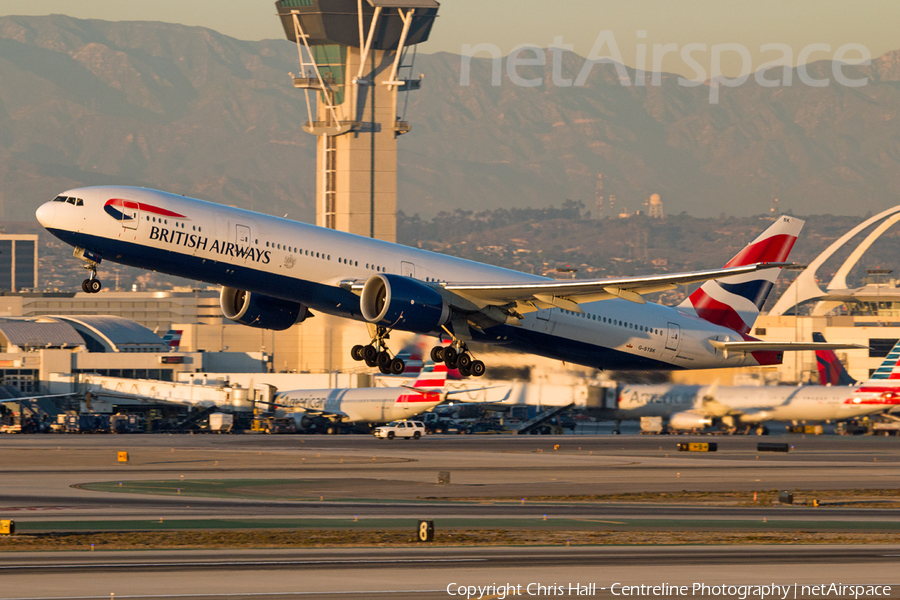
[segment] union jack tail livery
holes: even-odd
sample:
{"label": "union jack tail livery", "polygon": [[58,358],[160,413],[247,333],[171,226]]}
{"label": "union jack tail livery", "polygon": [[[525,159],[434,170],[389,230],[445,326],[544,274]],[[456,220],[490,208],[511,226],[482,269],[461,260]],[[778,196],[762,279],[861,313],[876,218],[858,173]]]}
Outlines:
{"label": "union jack tail livery", "polygon": [[[820,350],[815,352],[819,377],[820,385],[847,386],[858,384],[858,382],[850,376],[833,350]],[[813,332],[813,342],[826,342],[824,336],[818,332]]]}
{"label": "union jack tail livery", "polygon": [[[702,319],[746,335],[751,329],[780,273],[781,268],[761,269],[749,274],[733,276],[706,282],[678,307],[684,312],[693,312]],[[757,263],[785,262],[804,224],[802,220],[787,216],[783,216],[727,263],[725,268],[749,265]]]}

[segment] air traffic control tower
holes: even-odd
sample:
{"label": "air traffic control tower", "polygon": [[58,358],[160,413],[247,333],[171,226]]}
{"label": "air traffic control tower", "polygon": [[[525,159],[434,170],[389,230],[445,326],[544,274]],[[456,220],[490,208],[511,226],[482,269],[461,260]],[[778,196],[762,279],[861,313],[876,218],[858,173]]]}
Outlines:
{"label": "air traffic control tower", "polygon": [[407,93],[420,87],[422,80],[411,75],[416,45],[427,40],[440,6],[435,0],[277,0],[276,6],[288,39],[297,43],[301,72],[292,75],[294,86],[305,91],[308,118],[303,130],[317,136],[317,225],[389,241],[396,242],[397,178],[397,138],[411,129],[404,117]]}

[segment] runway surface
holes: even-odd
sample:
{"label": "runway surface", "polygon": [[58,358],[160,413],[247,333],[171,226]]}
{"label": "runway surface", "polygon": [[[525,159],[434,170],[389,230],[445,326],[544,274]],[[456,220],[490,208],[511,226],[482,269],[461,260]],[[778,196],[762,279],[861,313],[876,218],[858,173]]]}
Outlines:
{"label": "runway surface", "polygon": [[[579,437],[431,436],[419,441],[382,441],[366,436],[11,436],[0,438],[0,518],[14,518],[23,531],[104,529],[118,522],[233,520],[237,522],[292,520],[300,536],[304,527],[332,527],[355,518],[384,526],[405,527],[419,518],[433,519],[442,527],[689,528],[833,530],[896,532],[900,543],[900,508],[687,505],[675,503],[555,502],[536,498],[633,492],[726,491],[785,490],[900,489],[900,443],[890,438],[788,436],[717,438],[618,436]],[[889,583],[900,578],[900,546],[852,546],[432,548],[391,549],[3,553],[0,557],[0,598],[144,597],[149,598],[358,598],[365,597],[450,598],[446,585],[530,584],[597,584],[595,597],[613,597],[607,588],[612,582],[649,583]],[[173,494],[173,486],[214,485],[223,480],[244,482],[205,496]],[[676,442],[717,441],[720,451],[708,454],[679,453]],[[794,448],[787,455],[756,452],[758,441],[791,443]],[[154,493],[117,492],[119,484],[157,488]],[[437,475],[449,471],[452,483],[439,486]],[[129,451],[129,463],[117,463],[117,451]],[[577,597],[567,592],[532,597]],[[890,597],[900,597],[900,584]]]}
{"label": "runway surface", "polygon": [[[895,547],[805,547],[577,548],[502,548],[358,550],[143,553],[63,553],[5,556],[0,571],[4,598],[274,598],[359,598],[374,597],[453,598],[461,586],[521,585],[524,597],[577,597],[568,587],[595,585],[592,597],[614,597],[609,591],[612,584],[641,585],[818,585],[824,583],[891,585],[890,597],[899,597],[900,554]],[[537,584],[552,588],[554,593],[538,594]],[[40,580],[40,592],[35,591],[34,581]],[[498,598],[500,594],[492,593],[484,597]]]}

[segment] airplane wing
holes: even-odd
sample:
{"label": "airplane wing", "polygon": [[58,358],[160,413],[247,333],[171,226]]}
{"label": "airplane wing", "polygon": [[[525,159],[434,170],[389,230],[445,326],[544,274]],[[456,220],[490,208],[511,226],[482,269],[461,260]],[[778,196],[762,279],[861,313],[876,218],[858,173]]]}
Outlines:
{"label": "airplane wing", "polygon": [[759,270],[784,267],[792,263],[756,263],[752,265],[684,273],[591,280],[576,280],[496,284],[482,283],[446,283],[441,286],[446,290],[491,305],[503,305],[513,302],[535,301],[539,304],[554,306],[579,313],[583,312],[576,303],[619,298],[642,304],[646,302],[641,295],[674,289],[681,285],[755,272]]}
{"label": "airplane wing", "polygon": [[867,346],[845,343],[791,342],[747,341],[730,341],[708,340],[712,346],[727,353],[747,353],[759,351],[806,351],[852,349],[867,349]]}
{"label": "airplane wing", "polygon": [[[733,267],[683,273],[590,280],[556,280],[498,283],[477,283],[445,282],[435,285],[461,300],[459,308],[473,312],[492,306],[501,307],[508,309],[524,303],[542,308],[557,307],[579,313],[584,313],[578,303],[619,298],[642,304],[647,303],[641,295],[675,289],[682,285],[756,272],[760,270],[790,266],[795,264],[770,262]],[[343,287],[361,295],[366,282],[362,280],[343,280],[337,283]]]}

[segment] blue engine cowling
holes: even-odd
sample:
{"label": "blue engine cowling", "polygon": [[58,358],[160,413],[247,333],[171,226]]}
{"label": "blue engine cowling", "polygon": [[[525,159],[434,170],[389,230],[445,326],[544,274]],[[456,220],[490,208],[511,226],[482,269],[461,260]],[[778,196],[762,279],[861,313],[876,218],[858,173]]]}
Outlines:
{"label": "blue engine cowling", "polygon": [[392,274],[380,274],[370,278],[365,284],[360,301],[361,313],[367,321],[381,326],[419,333],[427,333],[435,330],[449,321],[450,309],[439,293],[431,287],[411,278]]}
{"label": "blue engine cowling", "polygon": [[301,323],[312,315],[306,306],[293,302],[227,287],[223,287],[220,294],[220,305],[224,316],[228,319],[250,327],[280,331],[285,330],[297,323]]}

